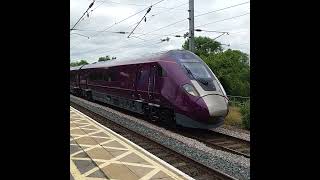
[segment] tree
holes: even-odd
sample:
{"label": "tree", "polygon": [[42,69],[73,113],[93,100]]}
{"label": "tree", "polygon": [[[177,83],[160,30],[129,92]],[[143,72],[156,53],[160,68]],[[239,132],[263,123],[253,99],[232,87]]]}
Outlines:
{"label": "tree", "polygon": [[110,57],[108,55],[105,57],[100,57],[98,60],[98,62],[110,60]]}
{"label": "tree", "polygon": [[[195,53],[203,59],[215,74],[222,84],[228,94],[233,95],[246,96],[250,96],[250,71],[249,58],[248,54],[242,52],[238,50],[233,50],[229,49],[224,52],[222,48],[220,43],[208,37],[203,37],[195,37]],[[185,49],[188,49],[189,41],[188,40],[181,46]]]}
{"label": "tree", "polygon": [[[208,37],[204,37],[200,36],[198,37],[194,37],[195,50],[195,54],[199,55],[198,56],[202,55],[207,56],[210,54],[219,53],[217,52],[222,52],[223,49],[220,42],[218,42]],[[190,39],[186,40],[182,46],[184,49],[188,50],[189,48],[189,40]]]}
{"label": "tree", "polygon": [[246,96],[250,96],[250,72],[249,59],[248,54],[242,52],[238,50],[234,50],[228,49],[228,50],[214,54],[211,54],[207,56],[200,56],[207,64],[215,74],[222,84],[226,90],[227,94],[233,95]]}
{"label": "tree", "polygon": [[80,61],[72,62],[70,63],[70,67],[73,67],[83,65],[89,64],[86,60],[82,60]]}

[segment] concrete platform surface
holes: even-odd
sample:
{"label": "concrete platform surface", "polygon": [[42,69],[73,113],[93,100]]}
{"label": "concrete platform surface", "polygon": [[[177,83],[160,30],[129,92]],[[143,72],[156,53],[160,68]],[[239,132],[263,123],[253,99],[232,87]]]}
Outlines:
{"label": "concrete platform surface", "polygon": [[137,180],[139,179],[144,180],[150,179],[155,180],[177,180],[192,179],[192,178],[155,156],[128,140],[104,126],[95,121],[91,118],[71,107],[70,108],[70,179],[79,180],[85,180],[83,179],[94,180],[110,179]]}

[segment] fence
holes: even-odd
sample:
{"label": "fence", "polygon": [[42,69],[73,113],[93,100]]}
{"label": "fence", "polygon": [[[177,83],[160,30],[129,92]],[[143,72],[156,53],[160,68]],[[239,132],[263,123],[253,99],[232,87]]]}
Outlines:
{"label": "fence", "polygon": [[250,102],[250,97],[237,96],[227,95],[228,96],[230,105],[235,106],[240,106],[245,102],[249,100]]}

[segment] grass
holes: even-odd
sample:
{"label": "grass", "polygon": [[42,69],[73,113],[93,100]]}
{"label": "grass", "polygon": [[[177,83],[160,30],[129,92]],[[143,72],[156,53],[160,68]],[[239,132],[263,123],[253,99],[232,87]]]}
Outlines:
{"label": "grass", "polygon": [[243,128],[241,116],[240,109],[239,107],[230,106],[229,109],[230,110],[228,115],[227,116],[225,120],[225,123],[223,124],[233,126],[240,128]]}

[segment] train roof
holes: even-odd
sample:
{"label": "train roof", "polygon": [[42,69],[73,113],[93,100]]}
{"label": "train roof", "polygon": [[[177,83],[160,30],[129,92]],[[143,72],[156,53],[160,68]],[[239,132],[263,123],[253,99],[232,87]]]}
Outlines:
{"label": "train roof", "polygon": [[78,70],[83,66],[85,65],[78,65],[80,66],[70,67],[70,71],[77,70]]}
{"label": "train roof", "polygon": [[88,69],[95,68],[99,68],[116,66],[132,64],[137,64],[150,62],[154,62],[159,61],[160,58],[168,57],[170,56],[173,61],[176,61],[176,57],[177,58],[181,56],[181,54],[186,54],[194,56],[195,55],[191,52],[186,50],[171,50],[167,51],[164,51],[150,55],[146,56],[143,56],[139,58],[132,58],[117,60],[119,59],[114,60],[110,60],[101,62],[98,62],[82,66],[78,66],[71,69],[70,70]]}

